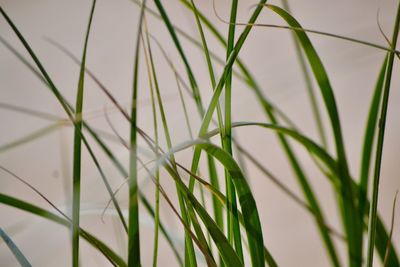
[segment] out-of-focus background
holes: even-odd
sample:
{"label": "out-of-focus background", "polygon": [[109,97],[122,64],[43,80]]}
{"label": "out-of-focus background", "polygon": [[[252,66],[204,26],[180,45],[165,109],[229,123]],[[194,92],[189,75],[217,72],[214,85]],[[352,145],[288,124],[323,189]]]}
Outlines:
{"label": "out-of-focus background", "polygon": [[[75,101],[79,67],[45,39],[50,38],[67,47],[76,57],[81,57],[85,31],[91,4],[90,0],[61,1],[57,0],[0,0],[1,5],[17,25],[41,60],[56,84],[71,103]],[[311,39],[321,57],[330,77],[337,101],[342,123],[352,176],[358,177],[364,128],[374,85],[385,53],[377,49],[337,39],[309,34]],[[263,93],[284,111],[306,135],[318,139],[304,82],[296,56],[290,32],[282,29],[254,28],[240,55],[263,89]],[[291,200],[247,161],[246,167],[257,202],[262,222],[266,245],[281,266],[328,266],[329,262],[311,215]],[[87,55],[87,66],[126,108],[130,106],[134,51],[139,8],[129,0],[98,0]],[[45,136],[0,154],[0,165],[9,169],[33,185],[63,211],[69,212],[70,205],[73,131],[71,126],[65,126]],[[379,10],[379,21],[387,36],[391,36],[397,4],[396,0],[332,1],[303,0],[289,2],[293,14],[303,27],[348,36],[382,45],[387,45],[377,26],[377,14]],[[70,237],[68,229],[32,215],[0,204],[0,227],[6,230],[34,266],[69,266],[71,262]],[[64,118],[65,114],[51,93],[4,45],[0,43],[0,103],[52,114]],[[101,214],[108,201],[108,195],[95,167],[85,150],[82,174],[82,209],[81,226],[102,239],[124,255],[126,239],[114,211],[109,208],[102,221]],[[390,100],[380,188],[379,209],[385,224],[389,225],[394,194],[399,187],[400,125],[400,97],[398,67],[395,66]],[[238,140],[286,185],[298,195],[303,196],[274,134],[264,129],[250,128],[235,131]],[[189,139],[174,76],[157,46],[152,43],[163,98],[174,145]],[[106,112],[113,125],[124,138],[129,137],[129,125],[88,76],[85,88],[84,116],[93,127],[113,133],[105,117]],[[52,123],[36,117],[2,108],[0,112],[0,147]],[[296,150],[320,200],[329,224],[336,229],[341,230],[333,192],[328,182],[316,168],[306,151],[295,144]],[[233,121],[267,121],[253,93],[236,79],[233,86]],[[184,48],[198,78],[204,103],[208,103],[212,92],[202,51],[182,38]],[[50,206],[31,190],[5,172],[0,172],[0,192],[30,201],[51,211]],[[176,0],[163,1],[172,21],[198,40],[199,36],[193,15]],[[163,46],[182,75],[186,77],[182,63],[163,23],[148,14],[149,31]],[[153,133],[149,87],[142,57],[141,79],[139,93],[139,123],[146,132]],[[151,218],[141,208],[142,266],[148,266],[152,263],[153,227]],[[162,218],[183,252],[182,228],[169,207],[162,201]],[[83,240],[81,246],[81,266],[108,266],[106,259]],[[90,141],[114,188],[118,188],[124,180],[94,143]],[[0,18],[0,35],[30,61],[29,57],[5,20]],[[227,36],[227,25],[218,20],[214,13],[212,0],[196,1],[199,9]],[[169,247],[161,236],[159,260],[161,266],[177,266]],[[0,242],[0,266],[17,266],[17,262],[4,243]],[[243,22],[247,20],[256,1],[240,1],[238,21]],[[200,120],[193,102],[185,91],[193,131],[197,132]],[[145,172],[141,172],[140,188],[152,200],[155,189]],[[283,21],[270,11],[264,10],[257,21],[284,25]],[[228,19],[230,0],[215,0],[216,10],[221,17]],[[127,162],[128,153],[122,145],[110,142],[111,147],[123,162]],[[224,57],[225,51],[207,31],[210,50]],[[164,174],[161,179],[168,193],[176,203],[174,186],[170,178]],[[123,187],[117,196],[126,210],[128,200],[127,187]],[[177,160],[186,165],[190,165],[190,150],[177,155]],[[395,223],[393,241],[399,250],[400,227]],[[344,265],[346,253],[341,241],[336,239]],[[322,107],[326,131],[331,130]],[[221,66],[217,66],[217,74],[221,74]],[[333,154],[332,139],[330,135],[330,146]],[[280,1],[270,1],[280,6]]]}

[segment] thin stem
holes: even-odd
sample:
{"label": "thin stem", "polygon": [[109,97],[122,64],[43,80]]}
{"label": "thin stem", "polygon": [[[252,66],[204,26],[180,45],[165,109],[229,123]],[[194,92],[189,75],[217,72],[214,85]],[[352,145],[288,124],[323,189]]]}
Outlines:
{"label": "thin stem", "polygon": [[[370,206],[368,229],[368,246],[367,263],[367,267],[372,267],[373,261],[373,250],[375,243],[376,234],[377,214],[380,175],[383,151],[384,138],[389,97],[393,67],[394,59],[394,52],[391,52],[388,59],[386,76],[381,110],[379,124],[378,138],[376,150],[376,154],[374,175],[372,191],[372,202]],[[392,43],[391,45],[393,51],[396,47],[400,23],[400,1],[399,3],[394,28],[392,39]]]}

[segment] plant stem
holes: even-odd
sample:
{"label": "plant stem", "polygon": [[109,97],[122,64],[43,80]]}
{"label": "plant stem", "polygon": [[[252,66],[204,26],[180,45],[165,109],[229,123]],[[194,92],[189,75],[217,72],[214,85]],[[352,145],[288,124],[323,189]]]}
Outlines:
{"label": "plant stem", "polygon": [[[395,56],[394,52],[390,52],[389,55],[384,89],[384,93],[383,97],[380,117],[379,124],[378,139],[377,143],[375,164],[373,184],[372,191],[372,202],[370,206],[368,229],[368,246],[367,263],[367,267],[372,267],[373,261],[373,250],[375,243],[376,233],[377,213],[379,186],[380,175],[383,151],[384,138],[389,97],[392,73],[393,69],[394,57]],[[394,28],[392,39],[392,49],[396,48],[400,22],[400,1],[399,3]]]}

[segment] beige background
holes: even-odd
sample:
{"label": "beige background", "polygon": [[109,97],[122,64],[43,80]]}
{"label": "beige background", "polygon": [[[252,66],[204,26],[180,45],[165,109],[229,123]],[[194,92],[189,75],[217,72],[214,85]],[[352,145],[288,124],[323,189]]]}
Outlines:
{"label": "beige background", "polygon": [[[79,69],[72,61],[44,40],[46,36],[58,41],[80,57],[91,1],[0,0],[1,5],[18,26],[58,86],[70,101],[74,104]],[[373,87],[385,53],[369,47],[321,36],[310,36],[329,74],[336,96],[342,122],[351,173],[357,178],[360,162],[361,146],[365,122]],[[259,28],[253,30],[240,55],[254,74],[266,95],[284,110],[308,136],[317,138],[309,103],[290,35],[286,30]],[[329,266],[328,260],[311,216],[287,197],[249,163],[247,167],[261,217],[266,243],[280,266]],[[99,0],[94,17],[92,34],[90,38],[87,65],[126,107],[130,105],[133,55],[138,17],[138,7],[126,0]],[[0,154],[0,165],[12,170],[36,187],[60,208],[67,211],[70,204],[68,199],[72,156],[72,128],[63,128],[31,143]],[[328,1],[304,0],[290,1],[292,12],[304,27],[349,36],[384,45],[385,41],[378,30],[376,18],[380,9],[380,21],[385,32],[390,36],[398,1],[391,0],[371,1]],[[23,212],[0,205],[0,226],[10,233],[17,244],[35,266],[70,266],[69,233],[67,229]],[[66,117],[53,95],[4,46],[0,44],[0,101]],[[125,247],[118,241],[122,231],[110,209],[102,223],[100,214],[109,199],[91,159],[84,153],[82,188],[82,227],[91,231],[118,251]],[[399,134],[400,95],[398,69],[396,65],[389,109],[382,173],[379,208],[386,224],[390,221],[393,197],[400,184],[398,176]],[[274,135],[266,130],[250,128],[237,131],[239,140],[291,189],[301,196],[299,188]],[[187,132],[174,78],[158,49],[153,45],[161,87],[174,144],[188,140]],[[112,132],[104,117],[104,106],[108,107],[113,124],[124,138],[130,135],[128,125],[91,80],[86,80],[84,114],[94,127]],[[14,140],[49,124],[47,121],[23,114],[0,110],[0,145]],[[325,177],[321,176],[304,150],[296,147],[330,224],[338,230],[340,225],[332,191]],[[253,95],[242,83],[235,81],[233,89],[233,116],[235,121],[266,121]],[[182,40],[199,82],[204,103],[208,103],[211,90],[203,54],[191,44]],[[50,209],[46,203],[25,186],[5,173],[0,173],[0,191],[33,202],[38,205]],[[172,20],[198,39],[198,34],[193,16],[176,1],[164,1]],[[150,31],[163,45],[182,74],[184,69],[164,25],[149,16]],[[143,67],[140,91],[140,124],[147,132],[152,133],[151,109],[145,72]],[[151,266],[153,232],[151,219],[142,211],[141,222],[143,266]],[[176,239],[179,248],[183,251],[180,225],[168,206],[162,202],[162,218]],[[108,261],[83,241],[81,266],[109,266]],[[123,181],[108,160],[94,147],[115,189]],[[217,20],[212,8],[212,1],[196,1],[200,9],[227,35],[227,26]],[[164,240],[160,240],[159,266],[176,266],[176,262]],[[0,18],[0,34],[27,57],[23,48],[4,20]],[[15,260],[5,245],[0,243],[0,266],[17,266]],[[246,21],[250,14],[250,7],[257,1],[240,1],[238,21]],[[141,189],[152,199],[154,191],[153,185],[142,172]],[[277,16],[266,10],[260,16],[260,22],[284,24]],[[226,19],[229,15],[229,1],[216,1],[217,11]],[[192,101],[187,97],[194,130],[199,126],[199,119]],[[161,181],[174,201],[174,187],[168,176],[163,176]],[[121,145],[109,143],[122,160],[127,161],[127,152]],[[223,57],[224,51],[208,33],[210,48]],[[124,209],[127,207],[127,191],[125,186],[118,196]],[[189,151],[178,155],[179,162],[189,165],[191,156]],[[400,227],[395,223],[394,243],[399,248]],[[346,254],[341,242],[337,240],[344,266]],[[326,129],[330,129],[326,119]]]}

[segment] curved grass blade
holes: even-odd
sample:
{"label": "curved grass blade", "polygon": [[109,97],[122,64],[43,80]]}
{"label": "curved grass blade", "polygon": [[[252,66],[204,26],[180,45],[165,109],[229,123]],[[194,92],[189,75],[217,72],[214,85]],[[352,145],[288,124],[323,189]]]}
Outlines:
{"label": "curved grass blade", "polygon": [[[314,208],[314,213],[318,214],[322,221],[323,221],[323,216],[321,212],[316,198],[299,163],[298,162],[294,153],[284,137],[278,133],[278,137],[302,188],[304,194],[308,202]],[[275,117],[275,113],[280,116],[290,125],[295,128],[293,124],[278,108],[273,106],[265,97],[255,80],[239,58],[236,61],[240,69],[247,80],[249,86],[255,93],[258,99],[266,114],[275,125],[277,122],[277,118]],[[340,266],[338,258],[332,241],[321,224],[319,228],[320,233],[329,252],[329,255],[334,266]],[[205,16],[199,13],[199,17],[209,29],[224,46],[228,45],[222,36],[213,25],[209,22]],[[186,7],[191,8],[190,4],[185,0],[180,0]],[[253,24],[247,24],[247,26],[255,25],[253,21]]]}
{"label": "curved grass blade", "polygon": [[[70,227],[72,223],[70,219],[66,219],[59,216],[42,208],[36,206],[32,204],[16,198],[0,193],[0,203],[23,210],[49,220],[67,227]],[[83,229],[81,228],[79,232],[80,236],[87,240],[91,245],[97,249],[115,266],[119,266],[123,267],[127,266],[123,259],[119,256],[111,249],[104,243]]]}
{"label": "curved grass blade", "polygon": [[[323,218],[317,203],[318,203],[315,197],[297,160],[289,145],[286,141],[282,135],[278,135],[281,142],[302,187],[304,193],[308,201],[312,205],[314,209],[314,213],[318,213],[319,217]],[[257,84],[241,61],[237,59],[238,66],[248,80],[247,83],[255,92],[259,101],[267,115],[271,119],[273,123],[278,123],[273,112],[277,113],[291,125],[293,124],[282,112],[266,100]],[[332,261],[335,266],[339,266],[338,260],[333,243],[330,238],[327,234],[324,227],[322,222],[319,228],[324,241],[327,247]],[[227,45],[225,41],[222,36],[204,16],[200,13],[199,15],[201,19],[222,44]],[[181,2],[185,4],[185,6],[191,8],[187,1],[182,0]],[[185,37],[184,32],[178,31],[184,35]],[[187,35],[187,39],[192,41]],[[317,221],[324,221],[321,219]]]}
{"label": "curved grass blade", "polygon": [[[98,136],[96,132],[91,128],[83,121],[81,115],[79,118],[75,119],[73,114],[75,111],[71,104],[68,103],[57,88],[50,77],[38,58],[29,45],[25,39],[11,20],[2,8],[0,6],[0,11],[19,39],[26,49],[40,71],[40,73],[11,46],[3,39],[0,39],[12,53],[39,78],[43,83],[45,83],[54,95],[67,114],[69,119],[73,124],[75,128],[78,128],[77,124],[82,121],[83,126],[87,129],[96,141],[102,148],[106,152],[107,156],[115,159],[112,154],[107,148]],[[126,224],[119,206],[117,201],[112,195],[112,190],[97,159],[94,154],[85,137],[81,131],[80,133],[81,138],[91,157],[100,173],[102,179],[111,197],[112,197],[113,203],[117,210],[123,226],[127,229]],[[121,165],[116,164],[118,168]]]}
{"label": "curved grass blade", "polygon": [[[92,130],[90,126],[83,121],[85,127],[100,146],[105,153],[111,160],[123,177],[127,177],[128,173],[116,158],[111,151],[107,147],[99,138],[96,133]],[[131,121],[129,116],[107,88],[100,81],[90,70],[86,68],[86,71],[89,77],[93,79],[93,80],[106,95],[128,121]],[[164,236],[170,246],[180,265],[182,265],[182,260],[180,255],[172,240],[162,222],[159,220],[159,225],[161,232]],[[80,61],[66,48],[52,39],[46,38],[49,42],[72,59],[76,63],[80,64]],[[146,197],[141,193],[139,188],[139,197],[148,213],[153,217],[155,221],[157,221],[155,212],[153,208],[150,204]],[[113,200],[113,198],[110,199]]]}
{"label": "curved grass blade", "polygon": [[[337,172],[336,163],[335,159],[331,156],[320,146],[310,139],[302,135],[298,132],[287,128],[271,124],[264,123],[250,122],[238,122],[232,124],[232,128],[247,126],[257,126],[266,128],[270,128],[272,130],[280,132],[291,137],[302,145],[314,155],[318,157],[329,168],[333,174],[330,177],[333,184],[337,191],[341,188],[334,185],[341,185],[335,172]],[[387,243],[389,238],[386,230],[381,220],[378,215],[377,222],[377,240],[375,246],[377,250],[382,261],[384,260]],[[399,266],[398,258],[394,249],[393,246],[390,246],[389,261],[390,266]],[[208,132],[206,137],[209,138],[219,133],[219,129]],[[354,181],[352,185],[355,191],[358,191],[359,187]],[[367,199],[366,204],[366,210],[369,206],[369,202]],[[326,225],[324,225],[324,229],[326,230]]]}
{"label": "curved grass blade", "polygon": [[[248,184],[235,160],[227,153],[222,149],[212,144],[197,140],[186,142],[163,155],[163,157],[158,161],[162,162],[172,154],[192,146],[196,146],[199,150],[200,148],[218,160],[228,170],[233,181],[238,194],[239,201],[243,214],[244,223],[250,249],[250,255],[252,263],[252,266],[264,266],[264,249],[262,232],[256,204]],[[219,235],[222,233],[215,223],[201,205],[194,197],[191,193],[187,194],[187,189],[184,184],[182,190],[189,199],[203,221],[206,225],[209,231],[217,231],[217,233],[210,232],[214,240],[215,241],[220,239]],[[220,245],[219,250],[223,247],[231,247],[227,239],[223,236],[224,240]],[[229,265],[224,257],[225,263],[229,266],[240,266],[242,264],[235,252],[233,252],[237,259],[240,265]],[[181,181],[178,182],[181,186]]]}
{"label": "curved grass blade", "polygon": [[[196,211],[200,217],[210,234],[220,254],[223,259],[226,266],[244,266],[240,260],[232,247],[218,226],[213,220],[205,209],[198,201],[195,197],[182,181],[181,181],[177,175],[171,168],[167,169],[171,176],[177,181],[177,185],[187,201],[189,201],[191,205]],[[190,147],[189,145],[185,148]]]}
{"label": "curved grass blade", "polygon": [[[41,73],[40,73],[16,50],[2,38],[0,36],[0,41],[37,77],[53,92],[73,123],[75,122],[72,118],[72,112],[74,112],[72,105],[68,103],[55,86],[44,68],[30,47],[16,27],[0,6],[0,11],[19,38],[38,67]],[[120,162],[100,137],[98,133],[86,122],[83,119],[83,126],[89,133],[100,147],[101,149],[111,161],[124,178],[128,176],[128,173]],[[183,265],[182,259],[176,247],[168,233],[164,225],[160,222],[160,227],[161,231],[172,250],[180,265]],[[100,87],[113,102],[121,110],[123,115],[130,121],[129,117],[111,95],[93,74],[86,69],[89,75]],[[101,169],[93,153],[90,154],[100,172],[109,193],[118,212],[119,206],[114,197],[110,186]],[[139,189],[139,196],[147,212],[154,218],[155,214],[153,209],[150,203]],[[83,140],[88,151],[91,152],[91,149],[83,135],[82,136]],[[48,114],[45,115],[52,120],[59,118],[57,117],[54,118]],[[122,222],[124,222],[124,220],[121,213],[120,217]],[[37,112],[29,114],[38,114]]]}
{"label": "curved grass blade", "polygon": [[[337,173],[337,164],[336,160],[319,145],[307,137],[295,130],[273,124],[258,122],[236,122],[231,124],[233,128],[241,127],[257,126],[274,130],[284,134],[291,137],[297,141],[310,151],[314,155],[318,157],[325,165],[333,171]],[[210,137],[218,134],[219,129],[215,129],[201,136],[202,138],[206,137]]]}
{"label": "curved grass blade", "polygon": [[[191,230],[190,227],[184,220],[176,209],[172,203],[172,202],[161,185],[156,179],[153,174],[142,161],[138,158],[143,167],[148,173],[153,182],[165,199],[186,230],[190,235],[193,240],[197,245],[206,258],[207,264],[210,267],[215,267],[217,266],[210,252],[207,248],[203,246],[204,242],[198,240]],[[168,170],[173,172],[172,168],[167,168]],[[193,212],[193,210],[189,208],[189,212]],[[159,168],[157,168],[157,173],[159,170]],[[177,174],[177,172],[174,173]],[[156,149],[155,152],[157,151]]]}
{"label": "curved grass blade", "polygon": [[[246,180],[235,160],[226,152],[216,146],[209,144],[201,144],[197,146],[204,150],[221,162],[229,174],[235,186],[243,215],[246,232],[250,251],[251,260],[253,266],[264,266],[264,246],[260,220],[258,214],[256,204]],[[230,201],[228,197],[228,203]]]}
{"label": "curved grass blade", "polygon": [[[310,139],[302,135],[298,132],[284,127],[271,124],[264,123],[250,122],[239,122],[231,124],[233,128],[247,126],[257,126],[267,128],[281,133],[291,137],[302,145],[314,155],[318,157],[330,170],[334,174],[330,176],[331,180],[334,185],[340,185],[340,180],[338,180],[337,171],[337,164],[334,158],[327,153],[323,148]],[[378,215],[377,219],[376,238],[375,247],[377,250],[380,257],[383,261],[385,256],[387,245],[389,239],[387,230],[386,230],[382,221]],[[396,252],[391,244],[389,255],[389,266],[400,266]],[[218,129],[209,132],[206,137],[209,138],[214,135],[218,134]],[[354,182],[352,182],[352,186],[356,192],[359,190],[359,186]],[[368,200],[366,200],[366,211],[370,205]],[[340,190],[340,187],[335,186],[336,190]],[[326,229],[326,225],[324,225],[324,229]]]}
{"label": "curved grass blade", "polygon": [[[388,56],[387,68],[385,80],[384,90],[381,109],[379,123],[378,137],[376,149],[376,153],[373,184],[372,191],[372,201],[370,207],[368,229],[368,244],[367,263],[367,267],[372,267],[373,261],[373,255],[375,243],[376,230],[377,218],[377,210],[379,189],[379,185],[383,148],[385,131],[387,110],[388,108],[389,97],[391,82],[394,58],[394,52],[390,52]],[[397,41],[400,25],[400,1],[399,3],[394,28],[391,47],[394,49],[396,48]]]}
{"label": "curved grass blade", "polygon": [[73,185],[72,214],[72,266],[78,267],[79,263],[79,232],[80,214],[81,168],[81,149],[82,139],[81,135],[82,127],[82,113],[83,103],[84,85],[85,67],[87,47],[88,43],[90,30],[96,3],[96,0],[93,1],[90,13],[89,21],[85,38],[83,53],[81,63],[78,85],[76,101],[75,121],[76,121],[74,132],[73,167]]}
{"label": "curved grass blade", "polygon": [[24,255],[21,251],[13,241],[1,227],[0,230],[0,236],[4,241],[19,263],[21,267],[30,267],[32,266]]}
{"label": "curved grass blade", "polygon": [[[194,177],[196,180],[200,182],[201,186],[203,186],[208,190],[214,195],[215,195],[217,200],[225,207],[227,206],[228,202],[227,198],[216,188],[211,184],[210,184],[203,179],[196,175],[192,173],[186,168],[178,163],[177,164],[177,165],[190,175]],[[271,267],[276,267],[278,266],[276,262],[273,258],[271,254],[265,246],[264,247],[264,254],[265,262]],[[242,213],[238,210],[238,218],[240,223],[244,228],[245,226],[244,221]]]}
{"label": "curved grass blade", "polygon": [[[190,147],[200,142],[196,141],[190,141],[180,146],[175,149],[161,155],[156,166],[157,170],[161,165],[167,170],[170,175],[175,181],[177,186],[182,193],[187,203],[192,204],[187,208],[193,207],[200,217],[210,233],[225,263],[229,266],[243,266],[240,260],[237,256],[234,250],[229,243],[226,238],[205,209],[199,202],[186,185],[181,180],[178,173],[171,167],[170,156],[177,152]],[[153,146],[149,143],[150,147],[156,152]]]}
{"label": "curved grass blade", "polygon": [[[350,266],[360,266],[362,259],[362,250],[361,246],[362,232],[362,219],[356,211],[356,205],[352,187],[352,181],[349,173],[344,146],[340,122],[335,99],[327,74],[323,65],[311,42],[305,32],[299,31],[295,31],[297,37],[307,57],[314,75],[321,90],[322,95],[330,120],[335,142],[338,164],[339,177],[342,185],[340,194],[341,198],[341,205],[343,208],[342,218],[344,222],[348,244],[348,257]],[[268,5],[269,8],[279,15],[292,27],[301,28],[301,25],[288,13],[282,9],[276,6]]]}
{"label": "curved grass blade", "polygon": [[[253,23],[252,26],[255,27],[263,27],[281,29],[285,29],[295,31],[300,31],[306,33],[311,33],[324,36],[330,37],[347,41],[360,44],[378,49],[384,51],[388,52],[392,52],[399,56],[400,51],[377,44],[366,41],[361,40],[354,38],[336,34],[316,30],[308,29],[302,27],[298,27],[279,25],[274,24],[258,23]],[[214,12],[218,19],[225,24],[229,24],[229,21],[224,20],[216,11],[214,7]],[[236,23],[236,25],[241,26],[246,26],[250,23]],[[253,7],[258,5],[254,4]],[[186,0],[180,0],[183,1],[188,1]]]}

